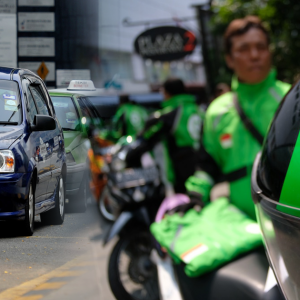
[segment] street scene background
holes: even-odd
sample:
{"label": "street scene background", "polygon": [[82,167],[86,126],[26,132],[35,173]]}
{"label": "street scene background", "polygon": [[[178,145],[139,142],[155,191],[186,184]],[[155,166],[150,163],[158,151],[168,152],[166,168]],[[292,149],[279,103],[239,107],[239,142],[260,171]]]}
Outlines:
{"label": "street scene background", "polygon": [[[101,90],[101,95],[112,97],[126,94],[154,94],[158,97],[162,97],[160,93],[163,81],[171,77],[177,77],[182,79],[191,94],[195,95],[201,107],[206,108],[217,95],[217,87],[221,82],[229,88],[233,72],[225,65],[222,35],[231,20],[249,15],[258,15],[270,32],[273,60],[279,79],[292,84],[298,79],[300,68],[298,63],[300,43],[300,3],[295,0],[217,0],[213,1],[201,0],[109,0],[0,0],[0,66],[28,69],[40,76],[44,81],[49,91],[58,88],[67,88],[72,80],[92,80],[96,88]],[[112,248],[116,242],[116,238],[104,247],[103,240],[112,224],[101,216],[95,196],[90,191],[88,199],[88,205],[86,213],[77,213],[68,208],[69,198],[66,204],[67,213],[63,224],[47,226],[41,224],[39,216],[35,219],[36,229],[33,236],[20,236],[17,226],[10,222],[0,222],[0,299],[79,299],[115,299],[109,287],[107,276],[108,261]],[[145,40],[139,41],[145,32],[165,27],[176,27],[184,30],[183,34],[190,33],[193,42],[187,53],[179,53],[180,57],[173,58],[171,54],[161,58],[155,47],[176,47],[176,39],[160,40],[161,31],[153,31],[157,44]],[[227,183],[216,186],[211,194],[212,199],[229,194]]]}

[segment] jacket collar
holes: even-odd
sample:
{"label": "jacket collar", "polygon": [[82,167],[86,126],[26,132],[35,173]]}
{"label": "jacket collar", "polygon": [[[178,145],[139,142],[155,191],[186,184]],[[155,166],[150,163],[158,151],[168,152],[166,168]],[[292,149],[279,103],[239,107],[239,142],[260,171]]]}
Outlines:
{"label": "jacket collar", "polygon": [[238,80],[236,76],[233,76],[232,83],[232,90],[238,93],[239,94],[252,94],[257,93],[269,88],[275,84],[277,72],[276,71],[272,69],[266,79],[259,83],[255,84],[249,84],[243,83]]}

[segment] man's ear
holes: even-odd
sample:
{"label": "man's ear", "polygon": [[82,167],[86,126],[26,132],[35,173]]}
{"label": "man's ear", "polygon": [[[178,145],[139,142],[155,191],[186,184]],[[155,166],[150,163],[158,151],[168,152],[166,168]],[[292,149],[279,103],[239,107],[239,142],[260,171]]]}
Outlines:
{"label": "man's ear", "polygon": [[225,57],[226,63],[229,68],[233,70],[234,70],[234,64],[232,56],[229,54],[228,53]]}

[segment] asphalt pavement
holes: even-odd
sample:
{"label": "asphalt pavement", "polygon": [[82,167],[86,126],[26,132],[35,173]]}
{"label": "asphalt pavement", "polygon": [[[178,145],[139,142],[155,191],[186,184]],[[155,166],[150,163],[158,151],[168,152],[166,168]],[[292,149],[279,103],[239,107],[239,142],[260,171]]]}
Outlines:
{"label": "asphalt pavement", "polygon": [[57,299],[69,299],[76,300],[101,299],[109,300],[114,299],[110,291],[107,280],[107,263],[112,244],[103,249],[102,238],[109,226],[100,217],[95,204],[90,204],[86,213],[67,213],[63,225],[53,226],[45,226],[36,221],[36,229],[33,237],[20,236],[19,225],[14,223],[0,222],[0,300],[18,299],[22,300]]}
{"label": "asphalt pavement", "polygon": [[[39,221],[35,223],[36,229],[33,237],[20,236],[19,224],[4,222],[0,222],[0,300],[88,300],[113,300],[114,298],[110,290],[107,279],[107,265],[110,252],[115,242],[111,242],[107,247],[103,248],[102,240],[110,225],[100,217],[95,203],[91,203],[85,213],[67,213],[63,225],[53,226],[44,226]],[[228,193],[228,187],[224,184],[216,187],[211,194],[213,199]]]}

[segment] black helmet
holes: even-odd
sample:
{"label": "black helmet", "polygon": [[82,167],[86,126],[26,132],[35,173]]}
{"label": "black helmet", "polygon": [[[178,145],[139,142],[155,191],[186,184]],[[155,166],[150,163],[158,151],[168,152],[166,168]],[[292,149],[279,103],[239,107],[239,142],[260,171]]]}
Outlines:
{"label": "black helmet", "polygon": [[300,299],[300,138],[299,134],[300,130],[300,83],[298,82],[290,91],[283,100],[278,110],[271,125],[263,146],[262,152],[257,155],[252,172],[252,196],[256,206],[256,212],[270,263],[279,284],[286,299],[292,300]]}

